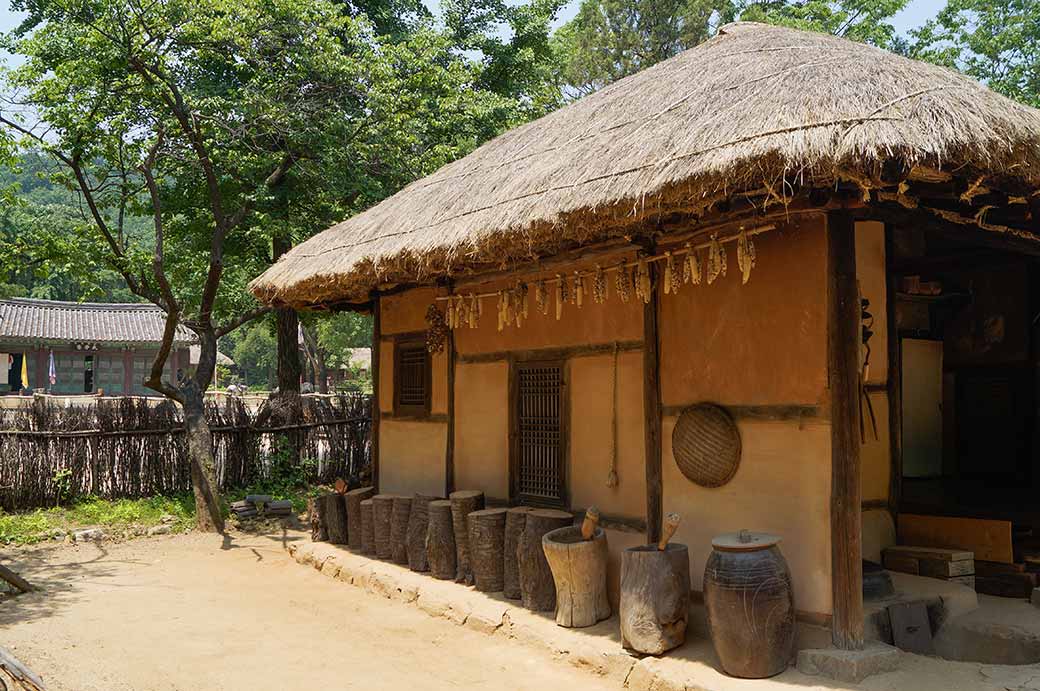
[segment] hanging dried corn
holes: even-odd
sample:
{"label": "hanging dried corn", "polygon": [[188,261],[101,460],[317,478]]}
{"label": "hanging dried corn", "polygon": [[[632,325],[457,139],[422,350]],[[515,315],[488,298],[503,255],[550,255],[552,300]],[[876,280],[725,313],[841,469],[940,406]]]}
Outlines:
{"label": "hanging dried corn", "polygon": [[521,314],[523,319],[526,320],[529,315],[529,289],[527,284],[523,283],[518,283],[517,289],[520,296]]}
{"label": "hanging dried corn", "polygon": [[622,303],[628,303],[631,293],[631,280],[628,269],[623,263],[618,265],[616,270],[615,285],[618,295]]}
{"label": "hanging dried corn", "polygon": [[708,250],[707,271],[707,282],[710,286],[719,276],[725,276],[727,271],[727,262],[725,250],[717,238],[717,235],[712,235],[710,241]]}
{"label": "hanging dried corn", "polygon": [[556,292],[556,319],[559,320],[562,318],[563,306],[566,296],[566,284],[564,279],[557,273]]}
{"label": "hanging dried corn", "polygon": [[544,279],[540,280],[536,283],[535,290],[535,302],[537,310],[544,315],[548,315],[548,297]]}
{"label": "hanging dried corn", "polygon": [[499,290],[497,305],[497,331],[503,331],[506,320],[505,298],[503,292]]}
{"label": "hanging dried corn", "polygon": [[513,323],[515,319],[516,307],[514,303],[514,293],[508,290],[503,293],[504,299],[504,323],[507,326]]}
{"label": "hanging dried corn", "polygon": [[636,269],[636,295],[643,300],[644,304],[649,304],[652,292],[652,284],[649,263],[645,258],[638,261]]}
{"label": "hanging dried corn", "polygon": [[458,295],[455,299],[455,315],[453,329],[459,328],[466,322],[466,304],[464,298]]}
{"label": "hanging dried corn", "polygon": [[671,293],[672,289],[672,279],[674,272],[673,258],[672,257],[671,252],[665,252],[664,284],[664,293],[667,294]]}
{"label": "hanging dried corn", "polygon": [[574,278],[574,303],[580,308],[583,306],[585,289],[584,284],[584,280],[580,273],[576,271]]}
{"label": "hanging dried corn", "polygon": [[747,233],[743,231],[738,235],[737,246],[737,254],[738,266],[741,272],[742,280],[742,284],[747,284],[749,279],[752,268],[754,268],[756,256],[755,247],[752,239],[748,237]]}
{"label": "hanging dried corn", "polygon": [[593,301],[598,304],[605,303],[607,296],[607,285],[604,272],[598,263],[596,266],[592,287],[592,293]]}
{"label": "hanging dried corn", "polygon": [[512,310],[510,322],[515,322],[518,329],[521,325],[523,316],[523,297],[519,285],[510,293],[510,303]]}
{"label": "hanging dried corn", "polygon": [[468,313],[467,312],[468,320],[468,325],[470,329],[476,329],[477,325],[479,306],[478,300],[475,294],[471,292]]}

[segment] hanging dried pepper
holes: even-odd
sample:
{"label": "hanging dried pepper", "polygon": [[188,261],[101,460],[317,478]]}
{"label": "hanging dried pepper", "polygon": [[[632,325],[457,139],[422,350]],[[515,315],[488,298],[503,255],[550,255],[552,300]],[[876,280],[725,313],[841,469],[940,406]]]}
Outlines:
{"label": "hanging dried pepper", "polygon": [[707,282],[710,286],[719,276],[725,276],[727,271],[727,260],[725,250],[718,240],[717,235],[712,235],[708,250],[707,273]]}
{"label": "hanging dried pepper", "polygon": [[741,272],[742,278],[742,284],[747,284],[749,280],[750,274],[755,265],[756,253],[754,244],[752,240],[743,230],[739,236],[737,242],[737,256],[738,266]]}
{"label": "hanging dried pepper", "polygon": [[447,334],[447,328],[444,315],[439,308],[435,304],[431,304],[428,308],[426,313],[425,320],[428,326],[426,337],[426,346],[428,351],[432,353],[440,353],[443,349]]}

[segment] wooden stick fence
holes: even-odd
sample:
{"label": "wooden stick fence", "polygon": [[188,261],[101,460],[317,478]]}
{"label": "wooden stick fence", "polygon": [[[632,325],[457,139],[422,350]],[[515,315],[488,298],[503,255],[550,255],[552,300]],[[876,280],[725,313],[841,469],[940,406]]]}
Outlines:
{"label": "wooden stick fence", "polygon": [[[7,511],[56,505],[60,495],[134,498],[187,491],[191,488],[183,419],[179,407],[166,401],[158,405],[139,398],[103,399],[90,406],[64,407],[41,397],[25,408],[0,410],[0,508]],[[295,466],[309,482],[329,483],[340,477],[356,480],[370,463],[370,396],[351,395],[275,399],[253,409],[234,399],[207,403],[206,414],[211,427],[218,478],[222,488],[245,486],[269,476],[275,461]]]}

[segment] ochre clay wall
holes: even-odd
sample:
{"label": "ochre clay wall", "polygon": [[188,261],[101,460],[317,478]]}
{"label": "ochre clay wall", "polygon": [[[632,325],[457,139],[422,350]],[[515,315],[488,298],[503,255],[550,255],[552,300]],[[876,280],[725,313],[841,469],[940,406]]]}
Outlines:
{"label": "ochre clay wall", "polygon": [[435,295],[434,289],[418,289],[397,295],[385,297],[380,301],[382,338],[380,345],[380,491],[409,494],[416,492],[442,497],[445,487],[445,458],[447,439],[447,357],[443,353],[431,355],[431,394],[430,417],[426,419],[394,419],[393,412],[394,337],[403,334],[414,334],[426,331],[425,312]]}
{"label": "ochre clay wall", "polygon": [[444,461],[446,445],[447,427],[445,423],[437,423],[383,419],[380,425],[380,492],[411,494],[416,492],[432,496],[443,496],[445,487],[445,466]]}
{"label": "ochre clay wall", "polygon": [[[831,433],[827,403],[827,252],[825,220],[814,215],[755,238],[758,259],[748,284],[742,286],[733,244],[728,246],[729,273],[710,286],[684,287],[678,295],[662,296],[660,325],[662,402],[664,406],[662,463],[664,512],[677,512],[683,517],[675,540],[689,545],[694,590],[702,589],[704,567],[715,535],[745,529],[775,533],[783,538],[781,548],[791,568],[797,610],[820,614],[831,613],[830,536]],[[742,458],[735,477],[722,488],[707,489],[690,482],[679,470],[671,451],[671,434],[682,407],[707,400],[734,410],[742,440]],[[792,418],[780,414],[780,406],[804,406],[804,414]],[[742,417],[741,408],[756,406],[758,417]]]}
{"label": "ochre clay wall", "polygon": [[504,361],[484,363],[458,363],[456,367],[455,430],[455,484],[458,489],[480,489],[490,498],[509,499],[508,457],[509,453],[508,410],[508,364]]}
{"label": "ochre clay wall", "polygon": [[677,295],[664,295],[660,297],[661,383],[662,404],[666,407],[707,400],[726,405],[771,405],[816,404],[824,394],[827,385],[826,334],[826,236],[823,218],[812,216],[754,238],[758,260],[747,285],[741,285],[734,243],[727,244],[728,274],[709,286],[684,287]]}
{"label": "ochre clay wall", "polygon": [[571,358],[570,365],[571,398],[570,461],[569,474],[572,506],[583,508],[594,505],[605,513],[628,517],[643,518],[646,510],[645,453],[643,400],[642,351],[619,353],[617,382],[618,420],[617,466],[618,484],[615,488],[606,487],[612,451],[613,375],[613,354]]}

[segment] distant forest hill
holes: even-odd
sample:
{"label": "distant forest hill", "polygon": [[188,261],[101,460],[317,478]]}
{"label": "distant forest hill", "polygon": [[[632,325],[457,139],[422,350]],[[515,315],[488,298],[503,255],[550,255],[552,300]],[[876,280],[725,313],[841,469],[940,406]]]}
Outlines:
{"label": "distant forest hill", "polygon": [[[39,152],[26,152],[21,155],[14,165],[0,165],[0,190],[7,192],[11,202],[0,204],[0,298],[23,297],[71,301],[142,302],[141,298],[131,293],[119,275],[101,262],[103,252],[96,244],[96,233],[89,224],[76,194],[53,179],[55,168],[46,155]],[[146,241],[150,238],[150,220],[144,217],[127,215],[123,231]],[[88,260],[93,256],[98,258],[95,263]]]}

